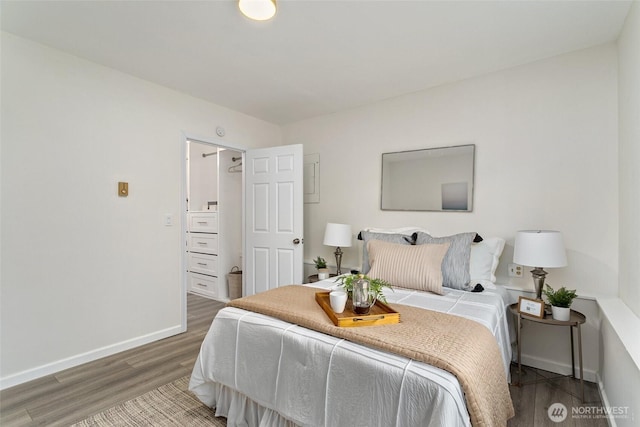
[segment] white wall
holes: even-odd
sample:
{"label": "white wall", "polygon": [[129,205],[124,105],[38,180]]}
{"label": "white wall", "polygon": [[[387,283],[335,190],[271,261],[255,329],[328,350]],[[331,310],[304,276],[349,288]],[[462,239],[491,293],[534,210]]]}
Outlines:
{"label": "white wall", "polygon": [[618,298],[601,298],[598,302],[603,314],[600,329],[601,344],[599,357],[600,361],[599,377],[601,393],[604,405],[618,407],[625,412],[612,420],[611,425],[634,427],[638,425],[638,417],[640,417],[640,343],[638,339],[638,331],[640,327],[640,319]]}
{"label": "white wall", "polygon": [[203,157],[203,154],[217,153],[217,147],[207,144],[190,141],[188,145],[188,203],[187,210],[192,211],[209,210],[208,206],[208,202],[218,201],[219,197],[218,192],[218,154]]}
{"label": "white wall", "polygon": [[[1,255],[1,374],[2,388],[152,339],[179,332],[181,303],[180,262],[182,243],[180,229],[181,131],[213,137],[217,124],[227,128],[225,140],[252,147],[281,144],[281,130],[275,126],[2,32],[2,64]],[[129,198],[117,197],[117,181],[129,181]],[[173,214],[176,226],[163,226],[162,215]]]}
{"label": "white wall", "polygon": [[624,29],[618,42],[619,54],[619,114],[620,136],[620,167],[619,171],[620,193],[620,297],[632,310],[640,318],[640,167],[640,25],[640,4],[635,0],[626,21]]}
{"label": "white wall", "polygon": [[640,327],[640,175],[638,168],[640,160],[640,4],[635,0],[627,17],[624,28],[618,41],[619,90],[619,190],[620,194],[619,213],[620,255],[619,272],[619,298],[599,301],[602,312],[600,370],[604,397],[610,405],[626,408],[627,414],[614,420],[616,426],[636,426],[640,417],[640,343],[638,339]]}
{"label": "white wall", "polygon": [[[548,282],[577,288],[579,293],[617,293],[618,233],[617,73],[615,44],[608,44],[397,98],[352,110],[296,123],[284,128],[285,143],[304,143],[305,152],[319,152],[321,160],[320,204],[305,204],[305,259],[312,259],[319,255],[333,261],[332,248],[321,245],[325,222],[350,223],[355,230],[370,226],[423,226],[437,236],[466,231],[477,231],[483,235],[505,237],[508,243],[499,271],[506,282],[506,264],[511,260],[514,234],[520,229],[543,228],[562,230],[568,251],[569,267],[550,271]],[[470,213],[392,212],[379,210],[381,152],[476,143],[476,161],[474,211]],[[360,266],[360,245],[344,249],[343,266]],[[532,288],[531,277],[512,282]]]}

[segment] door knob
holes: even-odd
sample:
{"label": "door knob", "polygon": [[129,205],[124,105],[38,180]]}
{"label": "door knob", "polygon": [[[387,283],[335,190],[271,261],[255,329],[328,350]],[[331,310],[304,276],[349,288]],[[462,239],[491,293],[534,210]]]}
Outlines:
{"label": "door knob", "polygon": [[299,238],[295,238],[294,240],[293,238],[293,244],[297,245],[301,243],[301,240]]}

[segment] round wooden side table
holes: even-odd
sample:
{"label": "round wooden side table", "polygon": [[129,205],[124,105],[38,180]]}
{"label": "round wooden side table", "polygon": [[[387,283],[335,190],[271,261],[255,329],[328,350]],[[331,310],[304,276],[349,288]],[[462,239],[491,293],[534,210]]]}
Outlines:
{"label": "round wooden side table", "polygon": [[[319,281],[318,274],[316,274],[308,276],[308,282],[306,283],[312,283],[317,282]],[[330,279],[331,277],[335,277],[338,275],[334,274],[330,274]]]}
{"label": "round wooden side table", "polygon": [[[517,317],[517,325],[516,329],[517,341],[518,375],[518,381],[517,386],[525,385],[521,381],[522,368],[521,359],[522,333],[521,334],[522,321],[525,320],[537,323],[555,326],[569,326],[571,345],[571,353],[572,375],[562,375],[550,378],[545,378],[540,381],[542,381],[565,377],[571,377],[575,379],[575,365],[574,342],[573,330],[575,327],[577,334],[578,358],[580,375],[581,401],[584,402],[584,391],[583,368],[582,354],[581,325],[586,322],[586,316],[578,311],[570,310],[570,318],[567,322],[553,319],[552,315],[547,313],[541,318],[521,313],[518,310],[518,302],[509,306],[509,310]],[[538,380],[532,382],[538,382]]]}

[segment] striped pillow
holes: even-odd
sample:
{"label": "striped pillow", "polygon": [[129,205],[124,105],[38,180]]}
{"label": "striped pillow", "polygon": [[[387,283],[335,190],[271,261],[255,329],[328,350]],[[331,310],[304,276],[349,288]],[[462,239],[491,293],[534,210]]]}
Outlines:
{"label": "striped pillow", "polygon": [[[367,243],[371,240],[377,240],[390,242],[398,244],[407,245],[415,244],[412,234],[398,233],[387,233],[373,232],[365,230],[361,231],[359,237],[364,241],[363,250],[363,255],[361,271],[367,275],[371,267],[369,259],[368,248]],[[409,233],[413,232],[410,230],[405,230]]]}
{"label": "striped pillow", "polygon": [[441,267],[443,259],[450,245],[449,243],[437,244],[427,244],[418,246],[397,244],[378,240],[370,240],[367,245],[371,267],[368,276],[387,281],[393,286],[431,292],[438,294],[443,294],[442,285],[443,279]]}

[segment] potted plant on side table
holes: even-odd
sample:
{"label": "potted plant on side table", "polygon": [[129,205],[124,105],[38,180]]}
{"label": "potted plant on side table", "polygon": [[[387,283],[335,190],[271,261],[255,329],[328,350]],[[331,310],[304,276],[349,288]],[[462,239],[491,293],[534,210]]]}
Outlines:
{"label": "potted plant on side table", "polygon": [[318,279],[321,280],[329,279],[330,275],[328,267],[324,258],[318,256],[314,261],[313,261],[317,270]]}
{"label": "potted plant on side table", "polygon": [[547,284],[543,291],[552,307],[552,315],[553,319],[561,321],[568,321],[570,318],[570,307],[574,298],[577,296],[575,290],[568,290],[564,287],[555,290]]}

